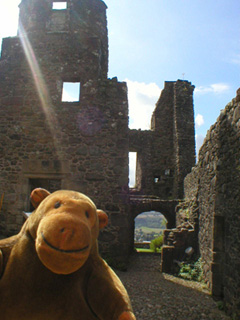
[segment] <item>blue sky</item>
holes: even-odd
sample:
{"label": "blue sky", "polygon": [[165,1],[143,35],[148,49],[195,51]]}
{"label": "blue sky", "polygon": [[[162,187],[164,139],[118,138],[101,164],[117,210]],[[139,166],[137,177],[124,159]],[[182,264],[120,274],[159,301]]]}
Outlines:
{"label": "blue sky", "polygon": [[[108,7],[108,17],[110,48],[110,64],[109,77],[117,75],[120,80],[129,79],[131,86],[136,86],[138,91],[140,84],[144,88],[144,84],[149,86],[149,102],[153,103],[157,102],[153,93],[158,91],[152,87],[155,85],[162,89],[165,81],[174,81],[178,79],[184,79],[190,81],[195,85],[194,100],[197,142],[199,147],[209,128],[215,121],[226,104],[236,95],[236,91],[240,86],[240,0],[123,0],[119,1],[105,0]],[[130,92],[129,99],[135,101],[134,113],[138,115],[141,96]]]}
{"label": "blue sky", "polygon": [[[235,97],[236,91],[240,86],[240,0],[235,0],[106,0],[108,20],[109,38],[109,78],[117,76],[119,81],[127,81],[129,93],[130,117],[130,127],[147,129],[150,123],[151,115],[165,81],[174,81],[178,79],[184,79],[190,81],[195,85],[194,100],[197,146],[199,147],[209,128],[216,120],[220,112],[231,99]],[[16,35],[18,19],[18,5],[21,0],[0,0],[0,38]]]}

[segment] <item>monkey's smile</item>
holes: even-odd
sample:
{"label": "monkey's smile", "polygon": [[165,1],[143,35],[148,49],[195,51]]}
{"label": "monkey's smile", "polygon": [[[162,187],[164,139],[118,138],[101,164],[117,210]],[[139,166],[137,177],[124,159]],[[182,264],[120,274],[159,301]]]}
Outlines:
{"label": "monkey's smile", "polygon": [[43,240],[47,245],[48,246],[53,249],[59,252],[66,253],[78,253],[83,251],[87,249],[88,249],[89,246],[88,245],[80,249],[68,250],[61,249],[54,246],[50,243],[48,242],[43,233],[42,231],[41,234]]}

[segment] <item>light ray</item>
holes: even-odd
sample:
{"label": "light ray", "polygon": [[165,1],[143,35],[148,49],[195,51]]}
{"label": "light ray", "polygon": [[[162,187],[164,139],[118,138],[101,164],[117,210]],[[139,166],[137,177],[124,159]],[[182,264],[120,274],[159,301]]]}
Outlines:
{"label": "light ray", "polygon": [[58,123],[57,118],[53,111],[52,104],[48,89],[45,83],[40,67],[33,49],[24,28],[20,22],[19,24],[19,37],[21,41],[27,61],[29,65],[33,78],[37,91],[41,104],[43,112],[44,112],[47,122],[53,141],[57,155],[58,157],[58,141],[56,137],[59,130],[59,126]]}

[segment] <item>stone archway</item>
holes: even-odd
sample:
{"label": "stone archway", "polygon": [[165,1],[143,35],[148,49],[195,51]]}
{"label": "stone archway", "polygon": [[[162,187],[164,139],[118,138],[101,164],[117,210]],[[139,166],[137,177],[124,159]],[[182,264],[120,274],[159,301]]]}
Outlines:
{"label": "stone archway", "polygon": [[166,228],[166,223],[167,221],[162,213],[154,211],[149,211],[151,212],[143,212],[138,215],[137,216],[134,220],[134,248],[145,249],[149,249],[149,248],[151,241],[162,236],[163,236],[163,232]]}
{"label": "stone archway", "polygon": [[170,229],[174,228],[176,225],[176,216],[175,209],[177,205],[180,202],[177,200],[162,200],[158,198],[154,197],[141,196],[137,195],[139,196],[131,196],[130,199],[130,215],[131,237],[131,251],[133,251],[134,247],[135,218],[141,213],[145,212],[154,211],[159,212],[166,218],[167,222],[166,228]]}

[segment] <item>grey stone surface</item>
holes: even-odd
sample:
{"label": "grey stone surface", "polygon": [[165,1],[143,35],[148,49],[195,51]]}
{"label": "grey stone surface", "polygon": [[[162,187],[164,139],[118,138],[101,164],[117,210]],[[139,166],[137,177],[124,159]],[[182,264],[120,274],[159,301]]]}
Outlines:
{"label": "grey stone surface", "polygon": [[187,202],[194,202],[197,207],[199,218],[199,227],[198,238],[200,254],[204,265],[204,276],[212,291],[213,295],[223,297],[227,309],[237,320],[240,316],[240,276],[239,272],[240,268],[240,161],[240,127],[239,100],[237,95],[226,107],[221,113],[216,123],[212,126],[208,132],[203,145],[199,153],[199,160],[197,165],[185,179],[185,193]]}

